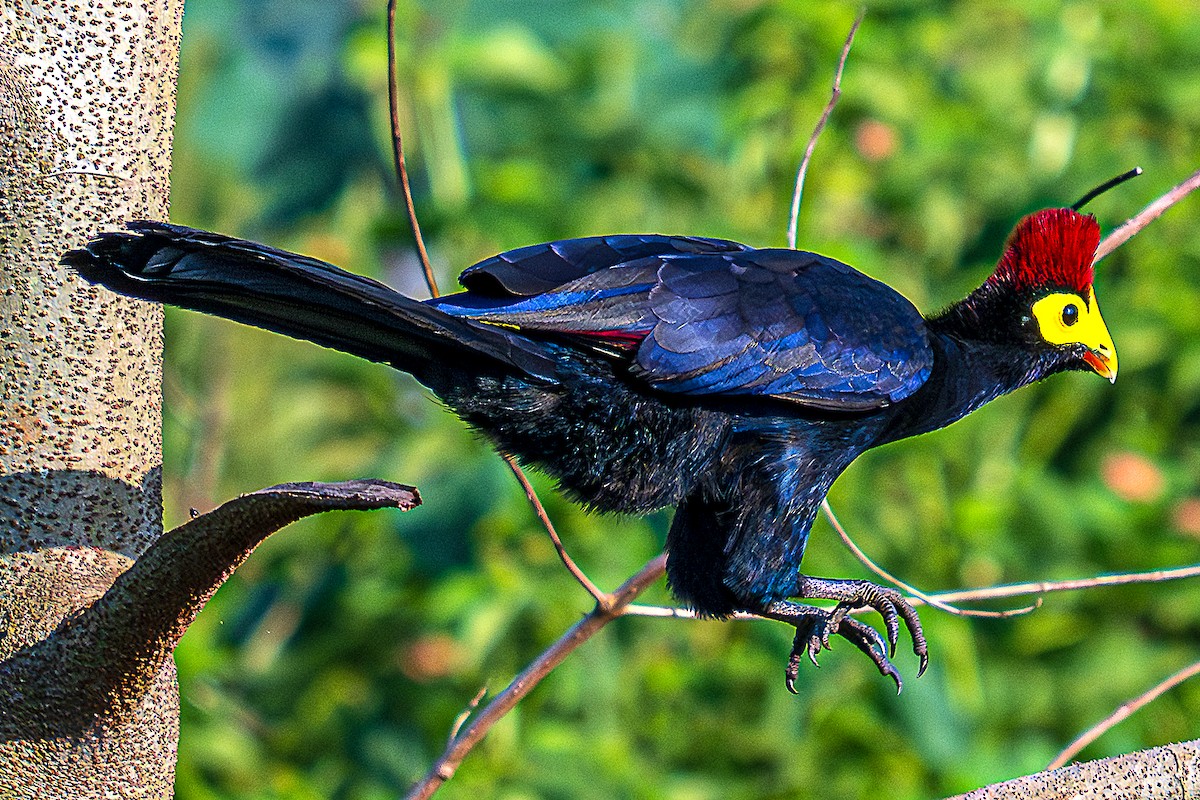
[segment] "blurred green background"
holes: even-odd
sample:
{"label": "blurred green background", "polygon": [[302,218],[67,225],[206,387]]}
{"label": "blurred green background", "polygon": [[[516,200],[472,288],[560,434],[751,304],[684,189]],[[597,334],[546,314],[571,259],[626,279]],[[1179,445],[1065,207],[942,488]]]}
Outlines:
{"label": "blurred green background", "polygon": [[[440,754],[453,719],[482,684],[496,691],[590,606],[563,569],[502,461],[405,376],[327,350],[190,313],[167,317],[166,427],[167,524],[242,492],[285,481],[375,476],[419,485],[426,504],[415,512],[329,515],[272,536],[217,595],[178,648],[183,705],[179,798],[394,798]],[[621,619],[577,652],[488,736],[439,795],[448,798],[928,798],[1041,769],[1076,734],[1200,653],[1200,582],[1052,595],[1036,613],[1014,620],[966,620],[924,610],[933,664],[919,681],[913,656],[901,652],[902,696],[844,641],[803,674],[798,698],[782,687],[790,630],[776,624]],[[554,238],[617,232],[687,233],[782,246],[794,169],[828,94],[833,68],[857,5],[819,0],[447,0],[399,3],[402,121],[421,219],[444,288],[465,265],[502,250]],[[1138,163],[1148,174],[1090,205],[1107,230],[1200,165],[1200,7],[1177,0],[951,3],[872,1],[845,74],[844,96],[815,152],[800,222],[800,245],[840,258],[895,286],[927,311],[959,298],[986,275],[1014,221],[1034,208],[1069,203],[1095,184]],[[1200,561],[1200,315],[1198,201],[1188,200],[1100,265],[1097,291],[1121,355],[1116,387],[1087,374],[1067,375],[999,401],[948,430],[867,454],[837,483],[831,498],[861,545],[890,570],[927,590],[1155,568]],[[383,0],[187,0],[173,181],[172,218],[320,256],[422,296],[424,291],[390,169]],[[534,476],[572,554],[599,585],[612,588],[660,549],[670,514],[641,519],[586,516]],[[1085,751],[1094,758],[1200,735],[1200,682],[1173,691]],[[814,575],[867,575],[820,521],[804,565]],[[671,602],[660,586],[647,600]]]}

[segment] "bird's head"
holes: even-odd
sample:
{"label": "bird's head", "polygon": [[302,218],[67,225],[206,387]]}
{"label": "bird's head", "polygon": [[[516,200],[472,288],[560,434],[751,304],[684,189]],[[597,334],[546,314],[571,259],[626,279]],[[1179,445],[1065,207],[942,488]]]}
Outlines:
{"label": "bird's head", "polygon": [[1100,241],[1100,231],[1094,217],[1067,208],[1044,209],[1022,219],[1012,233],[997,267],[987,281],[1019,298],[1022,314],[1020,322],[1027,338],[1035,344],[1053,349],[1074,359],[1074,368],[1092,370],[1111,381],[1116,380],[1118,361],[1113,341],[1100,312],[1093,286],[1095,254]]}
{"label": "bird's head", "polygon": [[1033,355],[1039,365],[1033,378],[1068,369],[1090,370],[1115,382],[1118,363],[1113,341],[1099,310],[1093,286],[1095,254],[1100,240],[1100,230],[1095,218],[1068,208],[1051,208],[1028,215],[1016,225],[993,274],[965,300],[950,309],[944,317],[957,323],[954,327],[968,326],[974,337],[1017,347]]}

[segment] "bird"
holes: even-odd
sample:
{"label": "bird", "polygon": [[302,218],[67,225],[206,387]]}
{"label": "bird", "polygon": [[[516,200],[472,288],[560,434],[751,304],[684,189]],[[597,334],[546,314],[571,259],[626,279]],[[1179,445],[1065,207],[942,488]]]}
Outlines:
{"label": "bird", "polygon": [[[916,610],[898,591],[866,580],[809,576],[800,567],[818,509],[838,476],[865,450],[947,426],[1000,396],[1065,370],[1091,371],[1115,383],[1118,357],[1094,293],[1094,261],[1101,234],[1097,220],[1078,208],[1106,185],[1069,208],[1045,208],[1019,219],[992,273],[963,299],[926,316],[898,291],[838,260],[809,251],[754,247],[714,237],[627,234],[570,239],[522,247],[481,261],[460,274],[464,291],[422,301],[322,261],[248,241],[164,222],[134,221],[64,254],[61,261],[87,280],[128,296],[182,306],[310,341],[407,371],[500,451],[548,473],[567,496],[593,510],[634,514],[675,508],[666,541],[668,586],[677,599],[703,617],[723,619],[740,612],[788,623],[796,630],[784,678],[793,693],[800,667],[841,636],[870,658],[880,673],[903,686],[894,656],[903,623],[923,674],[929,650]],[[880,613],[884,634],[850,614],[860,608]]]}

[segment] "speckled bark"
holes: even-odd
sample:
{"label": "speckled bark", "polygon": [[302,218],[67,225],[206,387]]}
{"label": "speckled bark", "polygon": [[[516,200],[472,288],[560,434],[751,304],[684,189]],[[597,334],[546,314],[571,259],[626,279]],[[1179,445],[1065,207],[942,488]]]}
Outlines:
{"label": "speckled bark", "polygon": [[1195,800],[1200,797],[1200,739],[1095,761],[1073,764],[1063,768],[988,786],[948,800],[1110,800]]}
{"label": "speckled bark", "polygon": [[[0,741],[45,742],[74,742],[91,737],[99,722],[108,735],[129,736],[134,732],[110,722],[131,719],[171,729],[164,715],[174,715],[174,707],[165,702],[146,709],[145,698],[158,690],[163,667],[170,663],[173,648],[212,594],[266,536],[303,517],[329,510],[411,509],[421,502],[415,488],[374,479],[343,482],[286,484],[243,495],[161,536],[106,587],[97,587],[103,594],[80,612],[62,621],[51,634],[13,652],[0,663],[0,723]],[[104,777],[108,791],[124,786],[131,769]]]}
{"label": "speckled bark", "polygon": [[[48,638],[63,618],[91,604],[160,535],[160,309],[88,288],[57,265],[59,254],[94,231],[133,216],[163,218],[166,214],[170,143],[182,0],[62,2],[58,0],[5,0],[0,6],[0,471],[0,663]],[[71,736],[8,735],[0,738],[0,797],[166,797],[171,791],[177,736],[178,703],[173,664],[166,658],[122,715],[94,715]],[[94,667],[85,652],[55,664],[65,684]],[[0,718],[12,734],[34,730],[24,710],[5,703]]]}
{"label": "speckled bark", "polygon": [[172,651],[185,630],[217,588],[266,536],[298,518],[328,510],[409,509],[421,502],[414,488],[382,481],[288,484],[243,496],[161,535],[160,464],[161,309],[85,285],[58,265],[60,255],[94,232],[136,217],[165,218],[181,0],[132,4],[111,0],[81,4],[6,2],[0,9],[0,327],[0,719],[0,798],[167,798],[172,794],[178,735],[178,697]]}

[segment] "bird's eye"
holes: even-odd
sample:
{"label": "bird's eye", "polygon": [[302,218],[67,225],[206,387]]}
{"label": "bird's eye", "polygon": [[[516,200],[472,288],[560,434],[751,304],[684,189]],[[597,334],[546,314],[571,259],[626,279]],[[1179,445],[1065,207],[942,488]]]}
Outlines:
{"label": "bird's eye", "polygon": [[1079,307],[1072,303],[1065,306],[1062,311],[1062,323],[1066,326],[1070,327],[1077,323],[1079,318]]}

